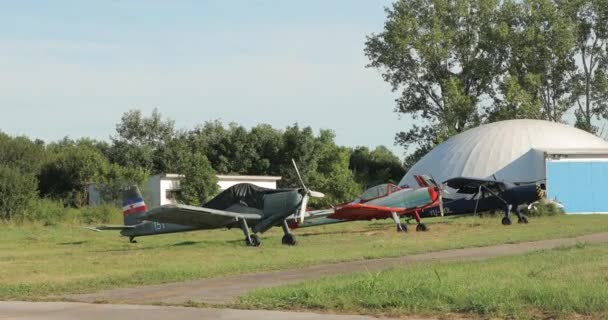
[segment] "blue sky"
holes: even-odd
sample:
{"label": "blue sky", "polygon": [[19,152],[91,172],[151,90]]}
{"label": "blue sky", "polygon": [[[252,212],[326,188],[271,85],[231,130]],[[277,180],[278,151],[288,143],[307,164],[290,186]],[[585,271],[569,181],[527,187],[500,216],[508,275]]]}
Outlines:
{"label": "blue sky", "polygon": [[206,121],[218,119],[226,123],[235,122],[249,127],[259,123],[270,123],[278,129],[297,122],[301,125],[335,130],[337,142],[344,145],[387,145],[401,156],[403,148],[392,146],[395,133],[408,127],[409,122],[393,112],[395,95],[376,70],[364,67],[368,62],[363,52],[365,36],[381,30],[385,17],[384,8],[391,3],[385,0],[279,1],[158,1],[154,0],[128,1],[7,1],[0,0],[0,130],[13,135],[23,134],[49,141],[67,136],[108,139],[124,111],[136,108],[148,113],[154,108],[175,121],[179,128],[191,128]]}

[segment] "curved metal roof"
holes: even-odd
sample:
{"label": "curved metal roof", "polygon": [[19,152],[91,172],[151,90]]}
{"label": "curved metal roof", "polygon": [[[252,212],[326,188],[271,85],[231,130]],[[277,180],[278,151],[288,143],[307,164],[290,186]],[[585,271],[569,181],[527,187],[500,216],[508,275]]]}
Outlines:
{"label": "curved metal roof", "polygon": [[488,124],[468,130],[453,137],[436,147],[412,167],[401,180],[400,184],[417,185],[412,175],[419,174],[427,174],[432,175],[438,183],[456,177],[493,178],[493,174],[497,180],[516,181],[532,181],[545,179],[544,164],[544,150],[566,149],[571,150],[608,150],[608,142],[592,134],[565,124],[539,120],[522,119],[502,121]]}

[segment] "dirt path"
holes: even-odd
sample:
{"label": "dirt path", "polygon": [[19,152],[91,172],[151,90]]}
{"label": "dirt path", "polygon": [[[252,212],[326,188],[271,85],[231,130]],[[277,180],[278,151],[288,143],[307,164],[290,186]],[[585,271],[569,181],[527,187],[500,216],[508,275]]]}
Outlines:
{"label": "dirt path", "polygon": [[[377,318],[368,316],[352,315],[333,315],[312,313],[273,311],[200,308],[154,306],[97,304],[54,302],[0,302],[0,320],[12,319],[19,320],[79,320],[83,319],[94,320],[110,319],[115,320],[132,320],[137,319],[154,320],[175,319],[186,320],[213,319],[234,320],[238,319],[265,320],[291,319],[296,320],[372,320]],[[418,318],[405,318],[409,320],[423,320]]]}
{"label": "dirt path", "polygon": [[89,302],[101,302],[148,303],[159,302],[173,304],[179,304],[191,301],[209,303],[228,303],[243,294],[254,289],[270,287],[299,282],[318,278],[324,276],[348,273],[368,270],[371,271],[400,266],[405,266],[415,263],[433,261],[454,261],[461,260],[474,261],[503,256],[521,254],[534,251],[575,245],[582,242],[591,243],[608,243],[608,232],[575,237],[482,247],[449,250],[399,257],[357,261],[333,264],[318,265],[299,269],[257,273],[226,277],[182,282],[131,288],[107,290],[92,294],[72,295],[64,297],[70,301]]}

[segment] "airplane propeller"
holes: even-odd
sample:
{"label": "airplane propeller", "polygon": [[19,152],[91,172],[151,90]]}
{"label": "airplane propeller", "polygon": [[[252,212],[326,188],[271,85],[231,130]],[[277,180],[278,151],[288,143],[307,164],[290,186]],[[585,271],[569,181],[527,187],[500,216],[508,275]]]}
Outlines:
{"label": "airplane propeller", "polygon": [[325,195],[322,193],[317,191],[313,191],[307,188],[301,176],[296,163],[292,157],[292,162],[294,167],[303,189],[305,193],[303,197],[299,212],[296,216],[297,223],[303,223],[306,212],[307,205],[310,197],[323,198]]}
{"label": "airplane propeller", "polygon": [[443,184],[440,184],[436,182],[435,178],[431,175],[430,177],[435,186],[436,187],[437,187],[439,195],[439,207],[441,216],[443,217],[445,214],[444,206],[443,201],[443,193],[449,194],[449,191],[445,189]]}

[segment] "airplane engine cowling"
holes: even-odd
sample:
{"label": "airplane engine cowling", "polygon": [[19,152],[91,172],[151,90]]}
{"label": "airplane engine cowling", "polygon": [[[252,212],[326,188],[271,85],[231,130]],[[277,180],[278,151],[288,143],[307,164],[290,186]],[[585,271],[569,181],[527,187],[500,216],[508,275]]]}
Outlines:
{"label": "airplane engine cowling", "polygon": [[279,193],[267,194],[264,197],[263,218],[252,228],[255,233],[260,232],[264,232],[276,225],[289,216],[296,213],[302,201],[302,196],[298,190],[294,190]]}

